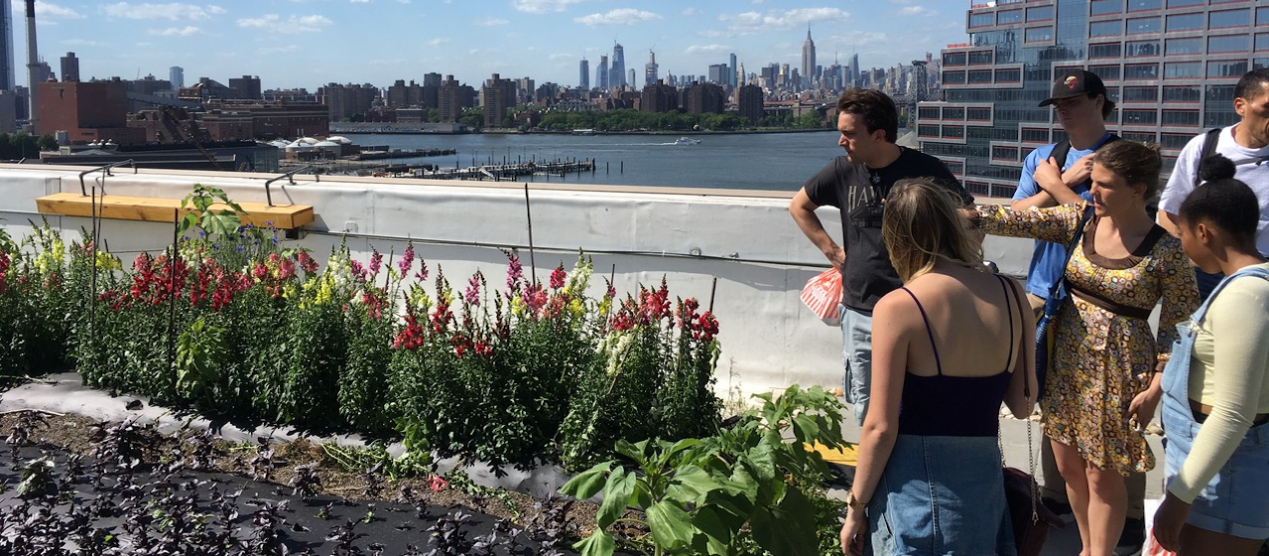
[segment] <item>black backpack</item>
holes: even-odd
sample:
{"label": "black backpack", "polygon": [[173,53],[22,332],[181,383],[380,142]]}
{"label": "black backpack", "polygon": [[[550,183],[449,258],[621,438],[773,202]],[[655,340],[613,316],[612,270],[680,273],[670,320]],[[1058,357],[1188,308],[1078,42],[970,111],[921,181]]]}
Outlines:
{"label": "black backpack", "polygon": [[[1069,140],[1065,139],[1056,144],[1050,155],[1050,157],[1055,159],[1059,164],[1062,170],[1066,170],[1065,166],[1067,157],[1071,148]],[[1120,137],[1112,133],[1100,147],[1111,143],[1120,139]]]}
{"label": "black backpack", "polygon": [[1218,127],[1206,131],[1199,161],[1194,170],[1193,183],[1195,188],[1201,185],[1202,166],[1204,161],[1215,153],[1219,140],[1219,133],[1224,129]]}

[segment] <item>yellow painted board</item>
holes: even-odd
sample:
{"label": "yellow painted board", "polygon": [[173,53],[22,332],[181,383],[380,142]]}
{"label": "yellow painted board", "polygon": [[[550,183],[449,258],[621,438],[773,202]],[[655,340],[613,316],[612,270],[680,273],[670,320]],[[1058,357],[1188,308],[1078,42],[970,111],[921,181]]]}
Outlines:
{"label": "yellow painted board", "polygon": [[857,449],[857,445],[850,444],[840,450],[835,450],[828,447],[817,442],[813,444],[804,444],[805,448],[810,451],[819,453],[825,462],[853,467],[857,465],[858,456]]}
{"label": "yellow painted board", "polygon": [[[98,213],[102,218],[154,222],[172,222],[188,213],[190,209],[180,210],[180,200],[108,195],[97,199]],[[305,205],[270,206],[260,203],[238,203],[247,214],[243,223],[261,227],[270,226],[279,229],[296,229],[314,221],[313,207]],[[37,206],[40,213],[84,217],[92,217],[92,198],[72,193],[58,193],[37,199]],[[224,204],[213,204],[211,210],[218,211],[227,208]]]}

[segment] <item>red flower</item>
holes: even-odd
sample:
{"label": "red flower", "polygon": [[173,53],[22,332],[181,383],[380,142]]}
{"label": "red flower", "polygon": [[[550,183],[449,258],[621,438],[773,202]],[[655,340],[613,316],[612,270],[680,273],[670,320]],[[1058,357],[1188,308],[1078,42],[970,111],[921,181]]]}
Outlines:
{"label": "red flower", "polygon": [[301,251],[297,254],[296,259],[303,271],[310,274],[316,272],[318,268],[318,263],[305,251]]}
{"label": "red flower", "polygon": [[434,492],[438,492],[448,486],[448,482],[439,476],[434,475],[429,477],[427,481],[429,488]]}
{"label": "red flower", "polygon": [[566,273],[562,265],[561,265],[552,272],[550,276],[550,287],[553,289],[560,289],[565,285]]}

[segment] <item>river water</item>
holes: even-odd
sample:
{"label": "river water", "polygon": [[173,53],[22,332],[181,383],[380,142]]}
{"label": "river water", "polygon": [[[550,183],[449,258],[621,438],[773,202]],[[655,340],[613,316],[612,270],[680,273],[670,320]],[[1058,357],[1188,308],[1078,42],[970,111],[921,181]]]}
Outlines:
{"label": "river water", "polygon": [[570,159],[596,159],[596,172],[566,174],[563,178],[556,176],[536,176],[531,179],[537,182],[797,191],[806,179],[843,151],[836,143],[839,134],[835,131],[761,134],[692,135],[700,144],[675,145],[676,135],[604,135],[586,136],[543,134],[394,135],[388,134],[345,134],[351,141],[365,146],[382,145],[403,149],[456,149],[457,155],[392,161],[415,165],[425,163],[451,168],[494,163]]}

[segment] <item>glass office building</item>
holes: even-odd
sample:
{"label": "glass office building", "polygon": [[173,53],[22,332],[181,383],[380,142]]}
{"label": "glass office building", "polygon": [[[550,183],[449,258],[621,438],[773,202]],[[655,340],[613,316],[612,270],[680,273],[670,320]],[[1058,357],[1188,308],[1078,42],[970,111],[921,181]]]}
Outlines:
{"label": "glass office building", "polygon": [[1203,129],[1234,124],[1238,118],[1233,109],[1233,90],[1238,79],[1251,68],[1269,67],[1269,2],[1246,0],[1001,0],[971,6],[967,14],[968,43],[951,45],[942,51],[942,101],[919,103],[917,129],[923,151],[942,158],[973,194],[1012,197],[1024,158],[1037,146],[1065,139],[1051,108],[1036,105],[1048,95],[1053,77],[1073,68],[1083,68],[1100,75],[1117,107],[1108,120],[1108,127],[1126,139],[1161,144],[1166,170],[1170,169],[1180,149]]}

